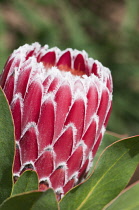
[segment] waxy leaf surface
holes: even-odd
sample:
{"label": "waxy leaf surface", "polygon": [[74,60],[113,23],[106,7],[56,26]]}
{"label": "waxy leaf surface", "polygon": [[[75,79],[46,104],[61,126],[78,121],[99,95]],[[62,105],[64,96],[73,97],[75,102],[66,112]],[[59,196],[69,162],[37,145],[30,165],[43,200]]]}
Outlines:
{"label": "waxy leaf surface", "polygon": [[105,151],[101,155],[98,163],[93,174],[87,181],[74,188],[66,194],[60,203],[61,210],[68,209],[66,210],[77,209],[75,210],[84,209],[89,210],[93,209],[97,209],[97,210],[101,209],[108,203],[113,199],[125,188],[136,168],[139,161],[139,136],[135,136],[137,137],[133,137],[118,141],[107,147]]}
{"label": "waxy leaf surface", "polygon": [[6,99],[4,94],[1,88],[0,89],[0,203],[2,203],[6,198],[10,196],[12,188],[13,181],[12,180],[12,167],[14,155],[14,128],[10,110]]}
{"label": "waxy leaf surface", "polygon": [[50,209],[53,210],[57,210],[58,208],[58,204],[55,195],[54,191],[51,189],[46,190],[48,191],[42,192],[34,192],[26,193],[18,195],[16,195],[7,199],[0,207],[0,210],[26,210],[38,210],[38,209],[42,210],[46,210]]}
{"label": "waxy leaf surface", "polygon": [[120,206],[120,209],[133,210],[138,210],[139,208],[139,181],[138,183],[133,185],[129,188],[126,190],[120,195],[111,203],[110,204],[108,207],[104,208],[106,210],[115,210],[119,209]]}
{"label": "waxy leaf surface", "polygon": [[18,179],[16,183],[15,183],[13,187],[12,196],[16,194],[19,194],[25,192],[36,190],[38,190],[38,178],[36,172],[32,171],[25,171]]}
{"label": "waxy leaf surface", "polygon": [[110,134],[109,134],[107,131],[104,135],[101,145],[100,145],[98,150],[94,158],[92,167],[91,168],[88,174],[88,176],[93,172],[94,168],[99,157],[105,148],[115,142],[120,139],[120,136],[114,133]]}

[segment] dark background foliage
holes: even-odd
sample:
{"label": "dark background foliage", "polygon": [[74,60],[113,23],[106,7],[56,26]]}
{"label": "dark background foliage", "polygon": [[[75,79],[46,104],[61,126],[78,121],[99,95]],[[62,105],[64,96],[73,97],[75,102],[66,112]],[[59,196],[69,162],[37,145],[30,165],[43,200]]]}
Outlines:
{"label": "dark background foliage", "polygon": [[139,1],[137,0],[87,0],[31,0],[0,0],[0,71],[2,71],[5,62],[10,53],[16,48],[26,43],[40,42],[42,45],[47,44],[51,47],[56,46],[62,49],[69,47],[76,48],[80,50],[84,49],[88,52],[89,56],[101,61],[106,66],[110,68],[112,72],[114,84],[113,105],[113,109],[110,121],[108,126],[108,130],[122,134],[132,135],[139,134],[139,112],[138,108],[139,104],[139,41]]}

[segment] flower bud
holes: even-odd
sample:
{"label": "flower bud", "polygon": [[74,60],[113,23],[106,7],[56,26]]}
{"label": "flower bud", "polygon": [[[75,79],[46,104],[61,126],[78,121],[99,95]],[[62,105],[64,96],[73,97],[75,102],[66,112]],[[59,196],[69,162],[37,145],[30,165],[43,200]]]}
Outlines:
{"label": "flower bud", "polygon": [[37,172],[39,179],[39,186],[40,190],[45,190],[49,187],[54,189],[57,194],[63,195],[74,186],[85,178],[92,164],[93,159],[101,142],[110,114],[112,98],[112,81],[111,74],[108,68],[102,66],[100,62],[89,57],[85,51],[73,50],[69,48],[64,51],[62,51],[55,47],[50,49],[46,46],[42,47],[37,43],[20,47],[11,54],[5,66],[0,79],[0,83],[7,97],[12,113],[15,127],[16,147],[16,152],[13,171],[15,178],[19,177],[24,171],[29,169]]}

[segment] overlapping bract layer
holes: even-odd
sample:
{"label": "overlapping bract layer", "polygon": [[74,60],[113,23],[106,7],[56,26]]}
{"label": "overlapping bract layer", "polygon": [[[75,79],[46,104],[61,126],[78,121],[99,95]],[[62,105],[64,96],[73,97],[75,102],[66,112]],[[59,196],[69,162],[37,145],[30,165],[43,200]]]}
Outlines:
{"label": "overlapping bract layer", "polygon": [[80,51],[69,49],[61,51],[57,48],[48,49],[48,46],[41,47],[38,43],[31,45],[25,45],[14,51],[8,60],[6,64],[0,80],[0,83],[8,99],[12,112],[15,126],[16,146],[16,153],[13,172],[18,177],[25,169],[33,169],[38,173],[40,184],[40,189],[44,190],[48,187],[52,187],[59,194],[65,194],[68,190],[85,177],[91,165],[94,156],[98,148],[104,133],[108,120],[110,114],[112,97],[112,81],[109,69],[102,66],[99,62],[89,58],[85,51]]}

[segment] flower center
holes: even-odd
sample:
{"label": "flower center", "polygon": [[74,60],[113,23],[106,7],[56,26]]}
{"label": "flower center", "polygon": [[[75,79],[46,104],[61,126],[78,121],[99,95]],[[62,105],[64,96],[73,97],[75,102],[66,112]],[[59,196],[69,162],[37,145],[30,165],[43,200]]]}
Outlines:
{"label": "flower center", "polygon": [[[61,65],[63,64],[59,65],[58,64],[57,68],[62,71],[68,72],[72,72],[70,73],[77,76],[81,76],[85,75],[85,72],[80,69],[80,66],[78,66],[78,69],[73,69],[69,67],[67,66],[69,65],[64,64],[66,65]],[[44,65],[46,69],[47,70],[52,67],[54,66],[50,63],[43,62]]]}
{"label": "flower center", "polygon": [[71,74],[79,76],[81,76],[85,74],[85,72],[81,71],[79,66],[78,69],[72,69],[66,65],[59,65],[58,68],[59,69],[62,71],[71,72]]}

